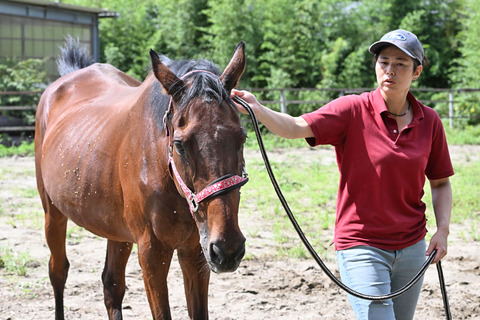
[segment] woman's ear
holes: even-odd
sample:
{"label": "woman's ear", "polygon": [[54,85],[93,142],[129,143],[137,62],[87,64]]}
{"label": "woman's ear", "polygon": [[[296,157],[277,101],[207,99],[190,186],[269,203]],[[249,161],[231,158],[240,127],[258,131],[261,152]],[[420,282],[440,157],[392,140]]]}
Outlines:
{"label": "woman's ear", "polygon": [[423,69],[423,67],[424,66],[421,65],[417,66],[417,68],[414,73],[413,78],[414,81],[417,80],[417,79],[420,75]]}

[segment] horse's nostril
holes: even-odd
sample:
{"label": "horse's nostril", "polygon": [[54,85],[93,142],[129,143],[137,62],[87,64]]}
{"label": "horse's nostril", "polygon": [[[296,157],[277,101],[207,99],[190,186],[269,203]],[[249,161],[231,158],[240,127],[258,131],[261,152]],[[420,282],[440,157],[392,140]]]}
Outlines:
{"label": "horse's nostril", "polygon": [[237,255],[235,256],[235,260],[240,260],[244,257],[245,253],[245,247],[243,244],[243,247],[242,245],[238,251]]}
{"label": "horse's nostril", "polygon": [[225,257],[224,256],[224,250],[223,250],[218,246],[216,244],[212,243],[210,247],[210,253],[211,261],[219,265],[221,265],[223,262]]}

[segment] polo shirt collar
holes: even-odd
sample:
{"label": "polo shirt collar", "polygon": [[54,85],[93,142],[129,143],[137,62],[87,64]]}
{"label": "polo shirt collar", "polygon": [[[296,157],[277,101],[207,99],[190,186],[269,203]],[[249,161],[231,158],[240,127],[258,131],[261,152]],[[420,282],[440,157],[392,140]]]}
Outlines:
{"label": "polo shirt collar", "polygon": [[[389,113],[382,95],[381,96],[380,87],[379,87],[373,92],[372,103],[373,107],[375,111],[376,116],[380,116],[381,119],[381,114],[385,112]],[[407,97],[411,105],[411,109],[414,113],[414,117],[412,121],[412,125],[417,123],[424,118],[424,114],[423,109],[421,105],[413,95],[411,92],[408,92]]]}

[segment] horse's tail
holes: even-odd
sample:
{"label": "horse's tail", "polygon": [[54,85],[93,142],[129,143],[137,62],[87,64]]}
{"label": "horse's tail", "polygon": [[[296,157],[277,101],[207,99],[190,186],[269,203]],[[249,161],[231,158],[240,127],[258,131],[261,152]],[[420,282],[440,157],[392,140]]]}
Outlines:
{"label": "horse's tail", "polygon": [[95,62],[89,53],[86,47],[80,44],[79,38],[75,39],[70,36],[67,36],[64,46],[60,47],[61,52],[56,61],[57,65],[57,69],[60,75],[62,76],[71,72],[87,67],[91,65]]}

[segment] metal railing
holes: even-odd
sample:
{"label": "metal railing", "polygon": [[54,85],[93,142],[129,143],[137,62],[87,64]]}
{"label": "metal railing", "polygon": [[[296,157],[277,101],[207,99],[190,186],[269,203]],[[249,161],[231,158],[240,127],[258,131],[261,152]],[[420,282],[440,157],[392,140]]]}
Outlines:
{"label": "metal railing", "polygon": [[[338,97],[350,94],[357,94],[374,90],[373,88],[292,88],[274,89],[250,88],[247,90],[260,94],[278,97],[278,99],[269,100],[267,99],[260,99],[262,104],[274,104],[279,105],[281,113],[291,113],[291,107],[297,105],[310,104],[319,107],[331,101],[331,98],[327,99],[303,100],[305,99],[287,99],[287,93],[291,96],[297,94],[308,92],[333,93]],[[469,118],[466,116],[460,116],[455,114],[455,107],[459,104],[458,97],[465,94],[480,92],[480,88],[462,88],[458,89],[444,88],[410,88],[415,95],[425,93],[447,93],[446,99],[425,99],[421,97],[418,99],[425,104],[434,107],[439,104],[448,105],[448,112],[440,113],[441,118],[448,119],[449,126],[452,127],[455,119]],[[35,131],[34,125],[14,125],[0,125],[0,133]],[[6,111],[32,111],[32,115],[36,109],[36,105],[34,106],[23,105],[17,106],[0,106],[0,116]],[[40,95],[42,91],[5,91],[0,93],[0,96],[21,96],[25,95],[29,96]],[[475,99],[472,103],[472,107],[480,111],[480,101]],[[479,117],[478,115],[473,117]]]}
{"label": "metal railing", "polygon": [[[248,90],[254,93],[278,93],[278,99],[274,100],[269,100],[261,99],[261,104],[275,104],[280,106],[280,111],[284,113],[289,113],[289,106],[292,105],[311,104],[321,106],[331,101],[333,99],[323,100],[318,100],[286,99],[286,93],[313,92],[336,92],[338,97],[350,94],[358,94],[375,90],[374,88],[291,88],[275,89],[249,88]],[[441,118],[448,119],[450,127],[453,127],[454,119],[467,119],[473,117],[479,118],[480,115],[464,116],[455,115],[455,107],[460,103],[456,100],[461,94],[480,92],[480,88],[461,88],[457,89],[445,88],[412,88],[410,89],[417,97],[417,93],[445,93],[448,95],[446,99],[425,99],[420,97],[419,99],[422,103],[431,107],[434,107],[439,104],[448,104],[448,113],[444,114],[439,113]],[[475,99],[472,103],[476,110],[480,110],[480,101]]]}

